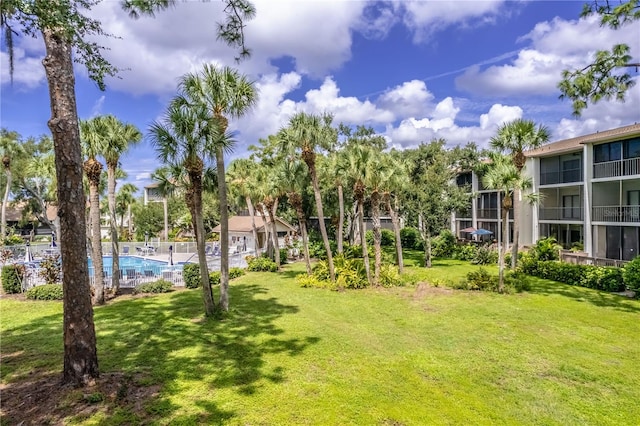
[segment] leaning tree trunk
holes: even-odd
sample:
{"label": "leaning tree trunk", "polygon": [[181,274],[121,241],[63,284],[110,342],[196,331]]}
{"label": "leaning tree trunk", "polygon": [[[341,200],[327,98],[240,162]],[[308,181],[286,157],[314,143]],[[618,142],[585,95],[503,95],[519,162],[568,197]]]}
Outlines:
{"label": "leaning tree trunk", "polygon": [[[220,281],[220,306],[223,311],[229,311],[229,297],[228,293],[229,281],[229,235],[228,212],[228,207],[226,186],[224,157],[223,152],[223,147],[218,144],[216,151],[216,162],[218,182],[218,186],[220,209],[220,236],[221,258],[220,272],[221,276]],[[226,131],[226,118],[224,121],[224,128],[221,124],[221,132]]]}
{"label": "leaning tree trunk", "polygon": [[0,241],[3,242],[6,237],[6,209],[9,197],[12,180],[12,174],[9,166],[5,165],[6,175],[6,186],[5,191],[2,202],[0,223]]}
{"label": "leaning tree trunk", "polygon": [[395,241],[396,255],[397,261],[398,271],[401,275],[403,272],[403,258],[401,236],[398,216],[397,211],[391,203],[391,197],[387,195],[386,199],[387,209],[391,217],[394,230]]}
{"label": "leaning tree trunk", "polygon": [[252,233],[254,241],[254,250],[255,252],[254,254],[257,258],[259,255],[259,247],[258,234],[256,225],[255,220],[255,211],[250,197],[245,195],[245,199],[249,213],[251,217]]}
{"label": "leaning tree trunk", "polygon": [[317,213],[318,215],[319,225],[323,241],[327,256],[327,262],[331,281],[336,282],[332,253],[324,219],[323,204],[316,171],[315,164],[315,152],[308,150],[303,150],[302,157],[308,167],[312,182]]}
{"label": "leaning tree trunk", "polygon": [[[90,214],[90,220],[92,255],[92,260],[94,271],[94,304],[100,305],[105,303],[104,290],[104,272],[103,257],[101,241],[100,213],[99,190],[98,190],[101,168],[100,163],[94,160],[88,160],[85,164],[85,172],[87,173],[89,182]],[[88,169],[94,166],[97,170],[97,175]],[[116,274],[117,268],[112,269],[114,275]]]}
{"label": "leaning tree trunk", "polygon": [[365,271],[367,277],[367,281],[371,286],[372,280],[370,269],[370,264],[369,260],[367,244],[366,239],[366,233],[364,230],[364,205],[363,201],[360,197],[358,200],[358,219],[360,231],[359,233],[362,252]]}
{"label": "leaning tree trunk", "polygon": [[271,232],[274,249],[274,254],[275,262],[279,270],[281,266],[281,262],[279,241],[277,231],[277,225],[275,213],[277,209],[278,199],[276,198],[274,202],[267,206],[270,222]]}
{"label": "leaning tree trunk", "polygon": [[343,230],[344,224],[344,203],[343,188],[341,184],[338,184],[338,194],[339,210],[339,214],[337,234],[337,252],[341,255],[343,252],[343,238],[344,228]]}
{"label": "leaning tree trunk", "polygon": [[302,206],[302,199],[301,195],[296,192],[288,193],[289,202],[295,209],[298,221],[300,227],[300,231],[302,239],[303,249],[307,274],[309,277],[312,273],[308,243],[307,231],[306,226],[306,220]]}
{"label": "leaning tree trunk", "polygon": [[374,285],[380,285],[380,273],[382,260],[381,251],[381,235],[380,212],[380,196],[379,192],[375,191],[371,193],[372,216],[373,227],[374,253],[375,258],[374,263]]}
{"label": "leaning tree trunk", "polygon": [[[115,198],[116,180],[115,172],[116,174],[117,161],[115,164],[109,163],[107,165],[108,195],[108,205],[110,220],[110,232],[112,251],[112,259],[113,271],[119,271],[119,247],[118,234],[116,220],[116,202]],[[119,291],[120,279],[120,273],[112,273],[112,289],[114,295]]]}
{"label": "leaning tree trunk", "polygon": [[205,235],[202,214],[202,161],[198,159],[193,166],[186,165],[193,168],[189,173],[189,178],[190,186],[185,193],[186,203],[190,210],[192,217],[192,225],[194,229],[196,240],[196,248],[198,256],[201,282],[203,293],[203,299],[205,310],[205,316],[213,316],[216,311],[215,303],[212,290],[209,279],[209,274],[205,249]]}
{"label": "leaning tree trunk", "polygon": [[99,375],[96,338],[91,301],[86,241],[85,212],[81,148],[76,104],[72,49],[71,43],[51,29],[43,29],[42,33],[46,49],[46,55],[43,62],[48,82],[52,115],[48,123],[53,136],[57,183],[58,215],[60,219],[60,250],[62,262],[63,286],[63,327],[64,353],[63,382],[81,386],[92,383]]}

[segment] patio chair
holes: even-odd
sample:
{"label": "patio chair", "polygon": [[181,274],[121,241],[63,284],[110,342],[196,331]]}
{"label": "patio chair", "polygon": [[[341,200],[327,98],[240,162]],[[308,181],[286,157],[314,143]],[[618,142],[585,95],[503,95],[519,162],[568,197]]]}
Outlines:
{"label": "patio chair", "polygon": [[154,272],[151,270],[144,270],[144,274],[145,278],[154,278],[155,276]]}
{"label": "patio chair", "polygon": [[205,248],[205,255],[208,256],[212,256],[213,254],[212,247],[208,245]]}
{"label": "patio chair", "polygon": [[127,269],[126,272],[126,277],[128,284],[132,284],[135,286],[137,283],[138,278],[138,274],[135,269]]}
{"label": "patio chair", "polygon": [[129,246],[123,246],[123,250],[122,254],[124,255],[128,255],[129,253],[129,248],[130,250]]}

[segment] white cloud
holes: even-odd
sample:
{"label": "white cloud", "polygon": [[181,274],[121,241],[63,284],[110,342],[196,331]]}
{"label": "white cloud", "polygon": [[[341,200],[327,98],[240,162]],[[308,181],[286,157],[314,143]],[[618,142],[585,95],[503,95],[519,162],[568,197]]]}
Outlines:
{"label": "white cloud", "polygon": [[91,117],[95,117],[102,114],[102,109],[106,98],[103,94],[94,104],[92,107],[91,112]]}
{"label": "white cloud", "polygon": [[27,51],[21,47],[15,46],[13,53],[14,66],[13,75],[11,75],[9,55],[6,51],[0,51],[0,76],[1,74],[0,84],[10,84],[13,77],[13,84],[23,86],[28,89],[32,89],[37,87],[45,81],[45,72],[40,58],[27,55]]}
{"label": "white cloud", "polygon": [[630,45],[633,57],[637,57],[640,52],[640,40],[634,25],[627,25],[616,31],[600,26],[595,16],[585,19],[567,21],[559,18],[539,23],[527,34],[519,38],[518,41],[530,42],[530,46],[521,50],[517,58],[509,64],[489,67],[483,70],[478,67],[473,67],[456,79],[456,85],[459,89],[475,94],[486,96],[541,95],[550,95],[559,93],[557,87],[563,69],[578,69],[588,65],[596,50],[610,49],[615,43],[626,43]]}
{"label": "white cloud", "polygon": [[397,86],[381,95],[375,102],[381,107],[393,111],[398,118],[405,118],[422,114],[431,107],[430,103],[434,98],[433,94],[429,92],[424,81],[418,80],[413,80]]}
{"label": "white cloud", "polygon": [[518,106],[507,106],[499,104],[491,105],[489,112],[480,116],[480,128],[483,130],[489,130],[494,132],[503,124],[522,118],[523,110]]}

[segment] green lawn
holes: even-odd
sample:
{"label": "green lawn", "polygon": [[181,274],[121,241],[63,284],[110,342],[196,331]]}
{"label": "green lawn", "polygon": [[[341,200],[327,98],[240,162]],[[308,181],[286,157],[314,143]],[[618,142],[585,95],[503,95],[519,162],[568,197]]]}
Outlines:
{"label": "green lawn", "polygon": [[[142,408],[105,400],[97,414],[69,417],[67,423],[104,425],[149,423],[153,424],[324,425],[522,424],[593,425],[636,425],[640,416],[640,342],[640,302],[615,295],[534,279],[532,292],[514,295],[466,292],[425,286],[338,292],[297,287],[292,277],[304,267],[300,264],[286,267],[282,274],[252,273],[231,282],[231,313],[225,321],[202,320],[201,290],[179,291],[164,295],[116,301],[95,310],[101,372],[129,372],[141,384],[158,387],[158,393],[137,402]],[[62,371],[61,303],[0,300],[2,340],[2,384],[7,388],[36,374]],[[437,262],[432,274],[449,278],[463,275],[470,266],[460,261]]]}

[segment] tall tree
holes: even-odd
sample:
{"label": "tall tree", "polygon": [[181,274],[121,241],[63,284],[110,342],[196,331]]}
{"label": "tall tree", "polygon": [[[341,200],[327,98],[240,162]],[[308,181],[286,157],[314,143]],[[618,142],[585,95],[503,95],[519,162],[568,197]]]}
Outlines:
{"label": "tall tree", "polygon": [[373,279],[374,285],[380,285],[380,276],[382,261],[381,234],[381,228],[380,209],[385,185],[388,180],[393,174],[393,170],[390,163],[386,161],[382,153],[373,149],[372,161],[367,165],[368,167],[364,172],[365,180],[365,184],[370,194],[371,215],[372,223],[372,230],[374,246],[374,272]]}
{"label": "tall tree", "polygon": [[13,178],[12,164],[16,157],[24,153],[24,151],[20,142],[20,135],[16,132],[9,131],[3,128],[0,132],[0,155],[2,159],[2,164],[5,174],[5,189],[2,201],[0,225],[0,241],[4,241],[6,234],[6,208],[12,188]]}
{"label": "tall tree", "polygon": [[168,164],[175,173],[185,172],[186,178],[179,176],[173,176],[176,181],[186,181],[185,196],[186,203],[191,213],[193,228],[195,233],[205,311],[205,316],[213,316],[216,312],[216,307],[210,282],[205,250],[205,234],[202,213],[203,178],[206,164],[204,160],[210,160],[215,148],[211,139],[202,132],[201,124],[206,117],[198,114],[197,110],[182,107],[181,100],[174,98],[161,121],[153,124],[149,131],[149,136],[159,158],[162,163]]}
{"label": "tall tree", "polygon": [[[90,120],[80,122],[81,138],[86,158],[84,165],[84,171],[89,183],[90,227],[90,238],[92,250],[92,261],[94,269],[94,304],[105,304],[104,287],[104,280],[103,257],[101,239],[101,229],[99,188],[103,166],[96,158],[98,154],[102,140],[103,129],[98,117]],[[112,267],[112,274],[119,276],[119,268]]]}
{"label": "tall tree", "polygon": [[124,235],[124,222],[125,214],[127,217],[127,223],[129,227],[129,235],[131,231],[130,227],[132,223],[131,207],[136,201],[134,194],[138,191],[138,187],[131,183],[126,183],[117,191],[115,199],[116,199],[116,213],[120,213],[120,226],[119,235]]}
{"label": "tall tree", "polygon": [[[14,0],[0,2],[0,25],[5,31],[5,39],[9,52],[9,69],[13,76],[13,40],[15,36],[41,34],[44,41],[46,54],[43,64],[49,85],[50,103],[52,116],[48,123],[53,136],[56,168],[64,301],[63,328],[64,355],[63,382],[82,386],[91,383],[99,374],[96,340],[90,294],[86,244],[84,193],[82,186],[82,158],[75,93],[74,59],[86,66],[90,78],[103,90],[105,76],[115,74],[116,70],[101,56],[101,47],[90,39],[96,36],[104,35],[99,22],[86,16],[89,9],[97,3],[84,0]],[[244,22],[255,16],[255,7],[247,0],[223,0],[226,6],[224,10],[226,21],[218,26],[218,36],[229,44],[240,48],[240,57],[248,55],[249,51],[244,44]],[[135,17],[165,9],[173,4],[174,0],[125,0],[122,5]]]}
{"label": "tall tree", "polygon": [[237,118],[246,114],[257,103],[258,95],[253,83],[246,77],[231,67],[219,67],[206,64],[200,72],[187,74],[182,77],[179,86],[179,94],[175,101],[182,107],[196,110],[203,119],[200,124],[205,132],[204,136],[212,146],[215,152],[218,187],[218,195],[220,203],[220,220],[221,230],[220,237],[221,257],[220,306],[223,311],[228,311],[229,307],[228,291],[229,279],[229,260],[228,207],[225,174],[224,152],[232,147],[232,140],[228,132],[229,118]]}
{"label": "tall tree", "polygon": [[[579,117],[589,103],[594,104],[604,99],[608,100],[614,98],[618,101],[625,101],[626,92],[637,83],[628,72],[616,72],[617,68],[640,67],[640,62],[632,63],[629,44],[616,44],[609,50],[596,51],[593,62],[578,70],[563,70],[562,79],[557,85],[561,92],[560,99],[567,98],[572,101],[573,114]],[[617,1],[609,0],[593,0],[584,5],[581,17],[587,17],[594,14],[600,16],[600,25],[616,30],[625,25],[631,25],[640,18],[640,0]]]}
{"label": "tall tree", "polygon": [[302,159],[307,165],[312,184],[314,195],[320,230],[327,255],[327,262],[331,281],[335,283],[335,274],[332,253],[326,228],[322,199],[320,190],[316,165],[316,150],[321,149],[329,149],[337,143],[337,130],[331,126],[333,118],[330,114],[321,116],[307,114],[302,112],[296,114],[290,119],[288,127],[286,131],[286,136],[282,139],[283,143],[288,144],[298,150]]}
{"label": "tall tree", "polygon": [[[119,270],[119,253],[118,234],[116,212],[116,172],[121,156],[133,145],[139,142],[142,138],[142,134],[134,125],[122,122],[112,115],[96,117],[96,120],[100,120],[101,126],[105,132],[102,139],[99,153],[104,157],[107,168],[107,194],[110,223],[110,236],[112,248],[113,270],[115,271]],[[112,287],[115,294],[119,289],[119,274],[112,274]]]}
{"label": "tall tree", "polygon": [[499,292],[504,292],[504,277],[505,259],[508,246],[507,232],[509,220],[509,212],[513,205],[513,197],[514,189],[519,186],[520,179],[520,174],[510,158],[498,154],[491,157],[492,163],[488,166],[487,171],[482,178],[485,187],[499,190],[502,194],[502,212],[501,217],[502,221],[501,240],[501,247],[499,251]]}
{"label": "tall tree", "polygon": [[[512,161],[521,179],[526,163],[525,151],[537,148],[549,141],[550,137],[550,132],[546,127],[541,125],[536,127],[535,123],[530,120],[517,119],[511,122],[503,124],[498,130],[496,136],[492,137],[490,141],[490,146],[494,149],[511,157]],[[519,206],[516,205],[513,211],[514,232],[511,262],[512,269],[516,268],[519,240],[519,227],[520,217]],[[520,189],[516,188],[514,194],[515,204],[520,204],[522,203],[522,194]]]}
{"label": "tall tree", "polygon": [[255,176],[255,170],[256,164],[251,159],[237,159],[232,161],[227,172],[227,179],[229,183],[231,193],[235,193],[242,198],[246,204],[248,212],[251,218],[252,234],[254,242],[254,252],[257,257],[260,251],[257,229],[255,221],[255,210],[252,198],[253,193],[252,186],[256,186],[254,182]]}
{"label": "tall tree", "polygon": [[408,181],[407,168],[406,164],[391,155],[384,156],[385,161],[389,163],[387,168],[393,171],[383,183],[383,201],[391,218],[394,231],[396,254],[396,260],[399,273],[403,274],[403,259],[400,224],[399,217],[399,198]]}

